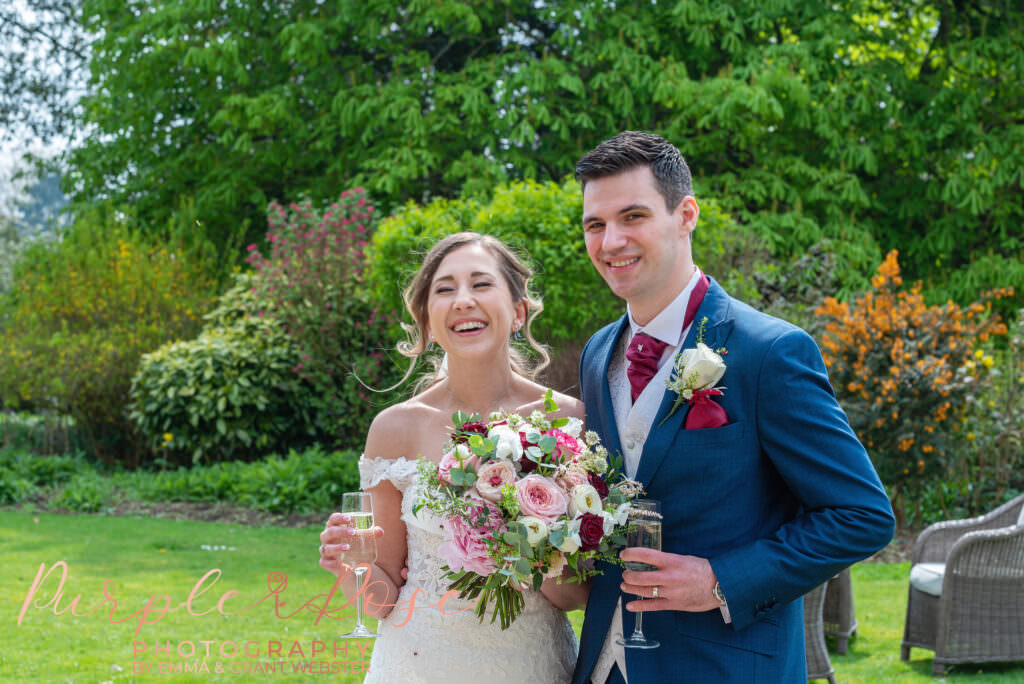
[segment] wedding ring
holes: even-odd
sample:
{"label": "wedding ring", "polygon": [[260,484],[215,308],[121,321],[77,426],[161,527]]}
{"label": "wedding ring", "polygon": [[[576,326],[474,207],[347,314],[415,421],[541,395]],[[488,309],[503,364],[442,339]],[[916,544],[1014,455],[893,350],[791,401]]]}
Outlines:
{"label": "wedding ring", "polygon": [[319,548],[319,553],[322,558],[324,554],[324,546],[322,543]]}
{"label": "wedding ring", "polygon": [[656,599],[659,598],[659,588],[658,586],[654,586],[652,592],[652,598]]}

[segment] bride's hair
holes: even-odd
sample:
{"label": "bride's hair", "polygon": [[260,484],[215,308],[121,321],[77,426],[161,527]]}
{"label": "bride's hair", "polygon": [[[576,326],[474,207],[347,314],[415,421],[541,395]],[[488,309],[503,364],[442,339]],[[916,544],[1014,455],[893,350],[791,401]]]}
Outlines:
{"label": "bride's hair", "polygon": [[[428,352],[428,305],[432,282],[444,258],[454,251],[466,246],[479,245],[488,250],[495,258],[514,302],[524,301],[527,305],[527,318],[521,330],[524,341],[534,354],[528,354],[513,344],[509,344],[509,361],[514,373],[532,379],[549,364],[550,358],[546,348],[535,340],[531,331],[532,320],[544,309],[541,299],[530,291],[530,282],[533,272],[505,243],[495,237],[472,232],[461,232],[444,238],[432,247],[424,259],[423,263],[404,293],[405,306],[414,320],[414,325],[402,323],[409,338],[397,344],[399,353],[414,360],[402,381],[403,382],[413,373],[417,359]],[[431,355],[433,370],[427,373],[415,384],[414,393],[421,391],[442,379],[446,373],[439,355]]]}

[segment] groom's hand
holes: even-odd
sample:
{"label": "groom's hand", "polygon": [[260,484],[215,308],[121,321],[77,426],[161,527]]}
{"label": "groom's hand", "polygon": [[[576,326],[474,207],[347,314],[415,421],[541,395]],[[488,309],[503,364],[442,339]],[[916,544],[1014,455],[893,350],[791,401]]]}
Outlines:
{"label": "groom's hand", "polygon": [[[627,570],[623,572],[623,582],[620,586],[623,593],[641,596],[646,600],[637,600],[626,603],[624,608],[633,612],[642,612],[662,610],[672,610],[692,612],[702,612],[719,608],[719,602],[714,598],[713,591],[716,579],[709,561],[703,558],[673,554],[640,547],[633,547],[622,550],[619,557],[624,561],[642,562],[658,567],[655,571],[636,572]],[[659,597],[653,599],[655,586]]]}

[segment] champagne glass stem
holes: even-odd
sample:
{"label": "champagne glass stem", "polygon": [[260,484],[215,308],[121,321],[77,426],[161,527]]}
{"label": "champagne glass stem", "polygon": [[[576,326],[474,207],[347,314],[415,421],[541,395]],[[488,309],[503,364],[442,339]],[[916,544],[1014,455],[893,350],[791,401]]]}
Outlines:
{"label": "champagne glass stem", "polygon": [[365,629],[362,618],[362,580],[367,568],[363,567],[357,567],[354,572],[356,580],[356,593],[357,623],[355,627],[355,631],[361,631]]}
{"label": "champagne glass stem", "polygon": [[[643,616],[644,615],[643,611],[638,611],[636,614],[634,632],[631,639],[645,640],[642,628]],[[641,602],[645,597],[640,597]]]}

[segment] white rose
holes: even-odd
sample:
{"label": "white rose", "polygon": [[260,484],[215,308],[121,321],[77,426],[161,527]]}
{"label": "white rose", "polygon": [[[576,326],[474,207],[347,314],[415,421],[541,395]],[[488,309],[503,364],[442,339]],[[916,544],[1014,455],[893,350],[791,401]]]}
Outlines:
{"label": "white rose", "polygon": [[561,431],[571,436],[575,439],[579,439],[583,426],[583,421],[576,417],[570,417],[567,424],[560,428]]}
{"label": "white rose", "polygon": [[603,531],[606,536],[612,533],[616,525],[615,514],[603,510],[600,514],[603,520]]}
{"label": "white rose", "polygon": [[522,444],[518,432],[505,425],[500,425],[492,428],[488,434],[488,438],[496,443],[495,457],[501,459],[506,459],[517,460],[522,457],[523,453]]}
{"label": "white rose", "polygon": [[630,502],[626,502],[619,505],[613,515],[614,522],[618,525],[625,525],[628,521],[628,514],[632,506]]}
{"label": "white rose", "polygon": [[565,526],[565,535],[561,544],[556,546],[561,552],[569,554],[576,552],[580,547],[582,543],[579,535],[580,521],[578,518],[567,522]]}
{"label": "white rose", "polygon": [[702,389],[714,387],[724,374],[726,367],[722,357],[703,343],[698,343],[696,348],[689,348],[681,352],[676,364],[678,374],[689,389]]}
{"label": "white rose", "polygon": [[525,526],[527,531],[527,541],[531,547],[535,546],[546,538],[548,534],[548,528],[545,522],[533,516],[520,516],[517,521]]}
{"label": "white rose", "polygon": [[601,499],[596,489],[590,484],[581,484],[574,487],[570,493],[570,501],[568,507],[568,511],[569,515],[575,518],[579,516],[584,512],[588,512],[599,515],[602,511]]}

